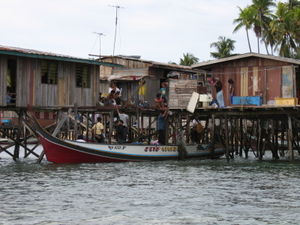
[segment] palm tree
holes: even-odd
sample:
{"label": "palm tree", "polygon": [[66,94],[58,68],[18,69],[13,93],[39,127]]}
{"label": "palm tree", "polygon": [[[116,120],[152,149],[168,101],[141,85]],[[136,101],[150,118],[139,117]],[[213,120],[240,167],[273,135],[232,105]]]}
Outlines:
{"label": "palm tree", "polygon": [[[297,53],[298,51],[299,53],[299,38],[297,35],[297,31],[299,32],[298,28],[297,19],[295,22],[295,12],[294,10],[290,10],[289,5],[285,3],[279,2],[277,8],[277,10],[274,16],[274,20],[270,23],[270,25],[272,32],[275,35],[276,41],[275,49],[279,50],[279,54],[280,56],[289,57],[295,57]],[[300,8],[297,9],[300,11]]]}
{"label": "palm tree", "polygon": [[253,7],[247,7],[243,9],[242,9],[239,7],[238,7],[240,12],[238,18],[234,19],[233,23],[238,25],[234,28],[233,33],[234,33],[241,29],[243,27],[245,27],[247,38],[249,50],[251,53],[252,51],[249,36],[249,29],[253,28],[252,27],[254,16],[255,10],[254,12]]}
{"label": "palm tree", "polygon": [[235,41],[231,39],[227,38],[223,36],[219,36],[218,39],[218,41],[216,42],[211,43],[210,47],[215,47],[217,50],[217,52],[211,52],[211,56],[215,58],[222,58],[227,57],[232,55],[231,52],[232,51],[233,51],[235,47],[234,45]]}
{"label": "palm tree", "polygon": [[188,53],[184,54],[183,52],[183,58],[180,59],[180,65],[190,66],[194,64],[198,63],[199,59],[192,54],[190,53]]}
{"label": "palm tree", "polygon": [[[256,12],[256,16],[254,22],[254,31],[257,37],[258,51],[258,53],[260,53],[259,40],[260,39],[262,35],[264,30],[268,29],[269,23],[271,21],[270,17],[271,13],[270,7],[275,6],[275,3],[272,1],[274,0],[252,0],[252,4],[251,6]],[[266,49],[268,53],[268,49],[266,47]],[[267,46],[266,42],[265,45],[266,46]]]}
{"label": "palm tree", "polygon": [[295,7],[299,7],[300,5],[300,1],[298,0],[288,0],[288,5],[290,10],[291,9]]}

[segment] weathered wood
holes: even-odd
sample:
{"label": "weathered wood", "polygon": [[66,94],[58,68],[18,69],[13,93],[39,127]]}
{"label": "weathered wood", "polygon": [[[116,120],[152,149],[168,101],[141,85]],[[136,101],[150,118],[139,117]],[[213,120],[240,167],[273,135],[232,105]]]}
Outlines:
{"label": "weathered wood", "polygon": [[[16,142],[14,150],[13,159],[15,160],[19,159],[20,147],[21,130],[21,129],[20,125],[17,130],[17,135]],[[18,121],[19,124],[22,124],[23,111],[20,111],[18,115],[19,116]]]}
{"label": "weathered wood", "polygon": [[229,148],[229,136],[228,131],[229,133],[228,124],[228,118],[229,117],[225,116],[225,122],[224,120],[225,124],[225,153],[227,161],[229,161],[230,157]]}
{"label": "weathered wood", "polygon": [[293,142],[293,132],[292,119],[290,115],[288,115],[288,133],[287,131],[288,135],[288,155],[290,160],[294,160]]}

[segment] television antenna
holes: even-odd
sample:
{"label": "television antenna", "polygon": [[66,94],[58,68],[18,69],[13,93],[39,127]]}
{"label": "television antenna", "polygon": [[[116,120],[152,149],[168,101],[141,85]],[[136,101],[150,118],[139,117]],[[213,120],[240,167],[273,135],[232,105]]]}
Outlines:
{"label": "television antenna", "polygon": [[115,9],[115,30],[114,35],[113,50],[113,54],[112,54],[114,57],[115,50],[115,46],[117,34],[118,17],[118,10],[122,8],[125,8],[118,5],[109,5],[110,7],[114,7]]}
{"label": "television antenna", "polygon": [[101,36],[105,36],[104,33],[96,32],[92,32],[95,34],[99,36],[99,58],[101,58]]}

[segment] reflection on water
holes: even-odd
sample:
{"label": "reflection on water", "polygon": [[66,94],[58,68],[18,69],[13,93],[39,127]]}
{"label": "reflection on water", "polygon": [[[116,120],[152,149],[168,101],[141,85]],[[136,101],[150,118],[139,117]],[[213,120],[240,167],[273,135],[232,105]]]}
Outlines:
{"label": "reflection on water", "polygon": [[34,160],[25,160],[17,163],[9,159],[0,159],[0,197],[1,201],[0,214],[0,224],[164,224],[299,224],[300,218],[300,162],[274,162],[270,161],[260,162],[253,160],[236,159],[228,163],[225,159],[200,161],[196,160],[159,162],[92,164],[61,165],[45,163],[36,164]]}

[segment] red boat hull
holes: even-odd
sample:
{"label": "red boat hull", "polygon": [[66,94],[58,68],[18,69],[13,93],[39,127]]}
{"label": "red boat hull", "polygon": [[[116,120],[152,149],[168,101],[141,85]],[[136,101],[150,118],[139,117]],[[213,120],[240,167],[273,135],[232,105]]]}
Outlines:
{"label": "red boat hull", "polygon": [[47,160],[51,162],[58,163],[100,163],[111,162],[125,162],[129,160],[124,160],[113,158],[109,158],[96,155],[92,155],[87,153],[82,152],[59,145],[55,143],[50,142],[44,138],[40,138],[40,141],[43,146]]}

